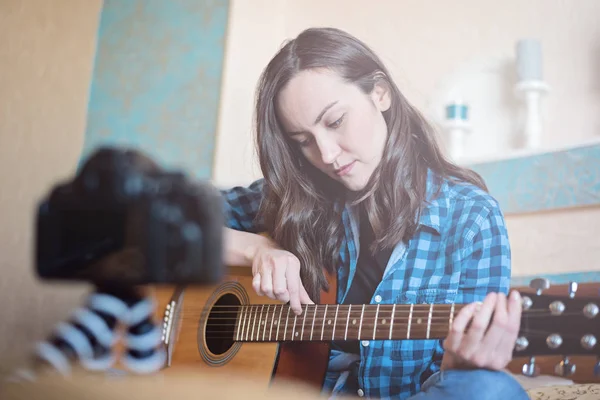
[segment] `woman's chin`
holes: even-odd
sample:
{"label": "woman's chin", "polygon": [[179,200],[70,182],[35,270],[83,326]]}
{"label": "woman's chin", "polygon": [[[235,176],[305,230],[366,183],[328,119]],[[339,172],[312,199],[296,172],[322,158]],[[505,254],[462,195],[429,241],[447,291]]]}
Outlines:
{"label": "woman's chin", "polygon": [[363,180],[355,179],[341,179],[340,182],[350,191],[357,192],[363,190],[366,186],[366,182],[361,181]]}

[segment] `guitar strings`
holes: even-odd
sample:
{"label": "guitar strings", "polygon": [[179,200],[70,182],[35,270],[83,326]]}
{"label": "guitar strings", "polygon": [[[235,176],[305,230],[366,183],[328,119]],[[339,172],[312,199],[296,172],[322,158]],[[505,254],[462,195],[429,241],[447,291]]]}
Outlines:
{"label": "guitar strings", "polygon": [[[204,312],[217,308],[220,309],[215,313],[234,313],[257,314],[265,311],[272,312],[270,307],[263,307],[260,305],[253,305],[249,306],[219,306],[199,308],[191,307],[187,307],[183,310],[188,310]],[[413,314],[422,313],[429,314],[430,304],[418,304],[419,308],[413,308]],[[542,313],[552,313],[547,309],[531,309],[522,311],[523,314]],[[448,305],[447,309],[440,309],[439,304],[434,304],[435,306],[432,313],[449,313],[451,310],[451,305]],[[380,307],[379,312],[390,313],[392,310],[392,305],[386,304],[386,307]],[[407,310],[402,304],[403,308],[395,311],[395,315],[402,313],[410,313],[410,310]],[[340,304],[339,312],[347,314],[349,309],[346,304],[342,309]],[[335,305],[327,309],[327,313],[334,312],[338,308]],[[466,307],[463,305],[455,305],[455,313]],[[360,313],[362,309],[360,306],[351,310],[352,313]],[[274,307],[282,307],[285,313],[288,308],[292,309],[287,305],[277,305]],[[310,309],[302,308],[303,312],[314,313],[314,309]],[[365,310],[365,313],[374,313],[377,311],[372,309]],[[232,309],[220,311],[226,307],[230,307]],[[317,313],[322,313],[324,310],[317,310]],[[563,312],[561,315],[567,314]]]}
{"label": "guitar strings", "polygon": [[[438,322],[434,322],[430,324],[424,323],[418,324],[414,323],[410,324],[406,323],[394,323],[391,330],[411,327],[411,329],[427,329],[428,324],[431,329],[435,329],[441,327],[449,327],[449,322],[442,323]],[[248,325],[257,325],[257,323],[244,324],[244,323],[241,324],[237,323],[221,324],[206,324],[205,326],[210,329],[221,328],[228,328],[233,329],[238,328],[245,331]],[[363,322],[361,329],[366,330],[374,330],[376,325],[371,321]],[[286,326],[283,322],[279,324],[272,324],[258,323],[258,324],[262,330],[265,326],[270,329],[269,327]],[[388,331],[390,330],[390,324],[386,323],[387,324],[377,324],[377,330]],[[302,324],[298,324],[288,323],[288,329],[302,330]],[[324,330],[323,325],[321,321],[320,323],[314,325],[314,329]],[[337,324],[335,329],[346,329],[346,323],[342,324]],[[357,325],[348,325],[348,330],[356,330],[360,327]],[[309,329],[313,327],[313,323],[304,325],[304,330]],[[325,329],[331,330],[334,324],[326,324]]]}
{"label": "guitar strings", "polygon": [[[242,336],[241,341],[253,340],[254,336],[257,335],[259,341],[265,341],[260,338],[266,335],[267,327],[269,330],[269,342],[274,329],[279,328],[280,331],[291,335],[296,332],[300,332],[304,331],[304,335],[309,335],[307,332],[309,325],[305,325],[304,328],[295,326],[293,323],[283,328],[284,324],[267,324],[260,322],[256,326],[256,321],[252,321],[244,326],[240,327],[238,322],[230,324],[206,324],[211,327],[205,330],[210,334],[203,336],[208,339],[224,339],[225,337]],[[410,332],[414,335],[421,335],[429,329],[431,335],[435,336],[438,329],[443,329],[446,333],[449,326],[447,322],[442,324],[434,322],[427,327],[427,324],[412,324]],[[324,329],[321,320],[321,326],[317,326],[317,331],[322,331],[324,336],[331,337],[341,336],[340,330],[344,331],[344,335],[347,335],[347,331],[343,324],[336,326],[334,335],[333,325],[328,324]],[[362,329],[367,333],[365,338],[371,338],[370,333],[374,331],[378,333],[387,332],[389,329],[389,324],[376,328],[374,323],[363,321]],[[542,336],[546,336],[556,332],[530,329],[522,329],[519,334],[525,334],[531,337]],[[392,329],[408,328],[409,323],[401,323],[395,324]],[[581,336],[574,333],[568,333],[561,335],[566,338],[578,338]],[[350,330],[351,334],[357,332],[357,328],[354,324]],[[186,327],[181,331],[188,331],[190,327]],[[314,333],[314,327],[311,321],[311,329]],[[193,331],[197,331],[196,327],[191,327]],[[214,328],[230,328],[219,330]],[[236,327],[240,329],[236,333]],[[316,336],[321,336],[318,332]]]}
{"label": "guitar strings", "polygon": [[[208,340],[225,339],[231,340],[235,342],[248,342],[252,341],[267,342],[279,342],[283,340],[276,337],[272,339],[268,332],[264,335],[260,332],[256,332],[246,335],[246,333],[240,334],[240,339],[236,338],[236,333],[229,331],[222,331],[223,335],[218,331],[210,331],[211,335],[203,335],[202,337]],[[336,332],[334,336],[332,332],[327,332],[323,337],[323,341],[330,341],[345,340],[349,341],[372,340],[372,335],[366,334],[358,338],[352,337],[349,339],[344,339],[344,332]],[[286,332],[286,341],[318,341],[314,339],[310,339],[310,334],[305,331],[302,339],[298,336],[292,336],[293,331],[288,328]],[[536,338],[546,337],[553,332],[533,331],[519,331],[520,336],[526,335],[529,339]],[[428,340],[422,336],[427,330],[417,331],[412,331],[410,333],[420,337],[412,339],[400,338],[393,338],[392,340]],[[581,336],[574,334],[566,334],[561,337],[569,339],[579,339]],[[440,332],[433,332],[429,339],[434,340],[441,337],[436,334]],[[316,338],[321,338],[320,332],[312,334]],[[283,332],[281,330],[278,336],[282,336]],[[390,340],[377,338],[376,340]]]}
{"label": "guitar strings", "polygon": [[[231,317],[208,317],[205,326],[213,332],[217,328],[229,328],[229,332],[239,328],[241,332],[249,328],[249,326],[258,324],[257,330],[269,328],[269,330],[282,326],[287,322],[293,333],[294,326],[303,324],[306,330],[309,324],[313,329],[315,325],[319,330],[323,329],[325,320],[335,319],[333,308],[328,311],[328,315],[324,316],[320,313],[314,313],[315,309],[310,310],[311,304],[303,310],[303,314],[296,316],[292,313],[287,314],[288,305],[275,304],[271,305],[222,306],[215,314],[219,315],[232,313]],[[423,304],[423,310],[413,310],[411,324],[399,321],[410,317],[410,310],[399,310],[394,313],[392,330],[406,328],[410,325],[412,333],[420,328],[434,330],[442,326],[446,329],[449,325],[449,310],[442,310],[436,309],[431,312],[431,322],[416,323],[415,319],[424,318],[429,322],[429,305]],[[345,329],[346,324],[344,320],[348,321],[348,310],[353,321],[360,318],[358,313],[362,312],[362,307],[353,311],[345,306],[346,310],[340,314],[338,308],[337,329]],[[373,330],[375,326],[375,321],[392,320],[392,315],[376,316],[362,314],[362,329]],[[542,309],[523,310],[522,314],[528,319],[533,319],[537,317],[546,317],[552,314],[550,310]],[[199,322],[200,316],[188,316],[184,314],[179,320]],[[556,316],[576,316],[582,314],[579,312],[565,312]],[[377,330],[389,330],[390,324],[380,323]],[[354,323],[347,328],[355,331],[358,327]],[[380,312],[387,313],[391,311],[388,304],[388,310],[380,309]],[[205,315],[209,309],[205,307],[201,309]],[[459,310],[455,307],[454,318]],[[234,309],[227,312],[226,307]],[[293,323],[292,314],[296,319]],[[224,323],[220,321],[229,321],[229,323]],[[452,306],[443,304],[448,308]],[[241,335],[247,335],[246,331]],[[277,324],[272,323],[276,320]],[[369,314],[373,313],[372,309]],[[440,313],[444,315],[436,315]]]}
{"label": "guitar strings", "polygon": [[[308,316],[300,315],[296,316],[291,313],[289,315],[276,313],[275,316],[271,313],[260,315],[239,315],[221,316],[218,314],[213,316],[189,315],[182,315],[179,319],[186,321],[191,321],[203,319],[210,320],[251,320],[258,319],[293,320],[295,317],[298,321],[307,320],[305,321],[320,320],[330,320],[344,321],[348,318],[348,314],[338,314],[336,319],[335,314],[326,316],[322,315],[312,315]],[[396,314],[392,317],[391,315],[380,315],[377,316],[373,315],[363,315],[362,320],[389,320],[412,319],[412,320],[419,319],[430,320],[428,313],[419,314],[415,313],[411,314]],[[549,317],[557,320],[562,317],[577,317],[583,315],[579,312],[570,312],[557,315],[548,312],[544,313],[521,314],[521,319],[532,319],[536,320]],[[458,312],[451,315],[448,314],[440,315],[431,314],[431,320],[448,320],[457,318]],[[350,320],[360,320],[361,314],[349,316]]]}
{"label": "guitar strings", "polygon": [[[455,308],[463,308],[474,303],[412,303],[400,303],[392,304],[388,303],[382,304],[372,304],[364,304],[365,310],[369,309],[374,311],[379,306],[380,309],[391,309],[394,305],[401,310],[408,310],[412,304],[414,310],[429,310],[430,306],[433,305],[435,309],[449,309],[454,305]],[[202,309],[209,309],[214,308],[219,309],[223,308],[242,309],[259,309],[262,307],[280,307],[287,308],[291,306],[289,304],[275,303],[267,303],[263,304],[226,305],[215,304],[209,307],[203,305]],[[329,308],[337,308],[347,310],[351,305],[353,309],[362,309],[362,304],[302,304],[302,309],[314,309],[314,307],[323,308],[326,306]],[[542,310],[544,309],[531,309],[526,311]]]}
{"label": "guitar strings", "polygon": [[[271,312],[258,315],[255,313],[246,313],[240,317],[236,314],[231,316],[214,316],[205,318],[209,321],[229,321],[266,320],[270,319],[275,320],[288,321],[293,320],[293,313],[288,316],[284,314],[280,317],[278,312],[273,315]],[[559,317],[580,316],[581,312],[569,312],[558,315],[554,315],[549,311],[542,313],[522,313],[522,318],[535,319],[549,316],[559,318]],[[306,321],[315,321],[332,320],[336,319],[334,315],[329,315],[325,316],[316,314],[316,316],[311,315],[306,317]],[[363,315],[362,321],[387,320],[393,320],[390,315],[377,316]],[[422,319],[429,320],[429,313],[413,313],[411,320]],[[437,321],[442,320],[447,321],[450,319],[448,314],[440,315],[436,315],[432,313],[431,321]],[[401,314],[397,313],[393,316],[395,326],[397,320],[410,318],[410,313]],[[198,321],[201,316],[184,316],[179,319],[185,321]],[[345,325],[345,322],[348,318],[347,314],[338,314],[337,321]],[[304,319],[304,315],[300,315],[296,317],[297,324]],[[361,319],[360,315],[350,315],[351,320]],[[456,311],[453,318],[457,317]]]}
{"label": "guitar strings", "polygon": [[[533,333],[543,335],[551,334],[555,331],[548,331],[525,328],[520,330],[521,333]],[[383,327],[375,329],[375,325],[362,325],[362,331],[389,331],[389,324],[384,329]],[[285,324],[279,325],[280,330],[295,331],[301,332],[303,328],[290,325],[285,329]],[[411,325],[411,332],[415,331],[419,329],[424,330],[428,330],[427,326],[419,325]],[[448,328],[448,324],[441,324],[432,324],[430,328],[435,329]],[[318,327],[319,332],[321,330],[329,332],[333,331],[332,325],[326,325],[326,329]],[[222,328],[229,327],[229,328],[237,326],[237,324],[231,324],[229,325],[213,325],[213,328],[216,327]],[[580,335],[573,333],[567,333],[560,335],[566,337],[579,337]],[[246,335],[248,329],[252,330],[252,326],[239,329],[244,332],[243,335]],[[197,327],[183,327],[183,330],[188,330],[198,331]],[[260,326],[255,326],[255,330],[265,330],[265,324]],[[339,329],[345,331],[345,327],[341,325],[335,327],[336,333]],[[394,325],[394,326],[399,328],[408,326],[408,324],[398,326]],[[305,326],[304,331],[309,330],[309,326]],[[273,329],[274,331],[278,325],[273,325]],[[356,331],[355,326],[351,331]],[[214,329],[210,329],[210,331],[218,331]],[[267,326],[267,327],[270,331],[271,327]],[[230,333],[233,329],[228,329]]]}
{"label": "guitar strings", "polygon": [[[555,333],[555,331],[524,328],[519,331],[519,335],[526,334],[536,336],[546,336],[549,334]],[[561,334],[561,337],[570,338],[578,338],[582,335],[576,333],[568,332]],[[286,331],[285,326],[279,330],[282,332],[284,331],[289,332],[301,332],[302,329],[296,329],[292,326],[288,326]],[[414,331],[412,328],[410,332],[423,331],[427,331],[427,326],[414,326]],[[381,329],[374,329],[374,324],[369,326],[364,327],[363,331],[371,331],[371,336],[373,331],[379,332]],[[334,333],[330,326],[323,332],[327,332],[330,336]],[[345,331],[345,327],[336,327],[335,331],[338,335],[340,330]],[[255,327],[255,333],[262,330],[266,331],[263,325],[262,327]],[[439,324],[434,327],[447,329],[447,324],[439,325]],[[226,330],[220,331],[214,330],[210,330],[210,332],[232,332],[232,330]],[[248,336],[245,328],[242,333],[240,330],[240,336]],[[304,330],[307,335],[308,326]],[[188,329],[196,331],[198,329],[192,329],[188,327]],[[252,330],[252,326],[248,329]],[[273,331],[277,328],[273,327]],[[385,331],[390,329],[384,329],[383,331]],[[356,332],[354,328],[353,332]]]}
{"label": "guitar strings", "polygon": [[[253,314],[255,315],[267,312],[271,315],[274,311],[278,314],[281,310],[276,311],[273,309],[263,309],[259,308],[244,311],[236,310],[222,310],[214,311],[214,313],[223,314],[238,314],[243,313],[244,315]],[[541,309],[537,309],[533,310],[523,310],[521,314],[531,314],[542,313],[551,314],[551,310]],[[192,308],[191,310],[186,308],[183,311],[191,312],[210,313],[210,309],[196,309]],[[431,313],[434,314],[449,314],[451,310],[444,310],[434,309]],[[421,314],[421,315],[430,313],[428,309],[426,310],[413,310],[412,314],[415,315]],[[395,310],[394,315],[408,314],[412,313],[408,310]],[[378,313],[382,313],[391,315],[391,309],[380,309]],[[581,311],[569,311],[557,315],[563,315],[577,313],[581,313]],[[315,313],[314,309],[312,310],[304,310],[300,316],[302,316],[306,313],[313,314]],[[343,310],[339,309],[338,314],[348,315],[348,309]],[[376,314],[375,310],[364,311],[364,314]],[[327,309],[327,314],[336,312],[335,308]],[[361,313],[361,309],[349,311],[353,314]],[[323,315],[324,310],[317,310],[317,314]],[[283,314],[287,314],[287,306],[283,310]],[[456,308],[454,309],[455,314],[462,309]],[[292,312],[290,307],[290,314],[294,313]]]}

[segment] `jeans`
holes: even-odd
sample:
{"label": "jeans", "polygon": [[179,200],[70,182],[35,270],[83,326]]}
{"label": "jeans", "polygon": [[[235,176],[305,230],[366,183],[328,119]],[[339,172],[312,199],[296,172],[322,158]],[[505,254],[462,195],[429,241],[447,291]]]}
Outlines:
{"label": "jeans", "polygon": [[[511,375],[503,371],[495,371],[484,369],[475,369],[471,370],[446,370],[437,372],[430,376],[423,384],[420,392],[403,400],[505,400],[529,400],[530,398],[517,380]],[[331,350],[334,355],[330,360],[329,367],[324,384],[322,394],[330,399],[354,397],[358,397],[362,395],[358,385],[358,377],[360,358],[357,354],[347,353]]]}
{"label": "jeans", "polygon": [[495,371],[479,369],[480,370],[448,370],[437,372],[426,380],[423,385],[420,392],[408,398],[407,400],[493,400],[499,399],[522,400],[529,400],[530,398],[517,380],[509,374],[501,371]]}
{"label": "jeans", "polygon": [[[481,369],[473,370],[447,370],[434,373],[423,384],[420,392],[404,400],[529,400],[530,398],[519,382],[511,375],[502,371],[494,371]],[[331,384],[324,386],[324,393],[329,399],[356,397],[360,397],[355,376],[357,368],[350,368],[352,370],[343,372],[336,383],[336,394],[331,393],[332,388]],[[339,385],[344,388],[337,387]]]}

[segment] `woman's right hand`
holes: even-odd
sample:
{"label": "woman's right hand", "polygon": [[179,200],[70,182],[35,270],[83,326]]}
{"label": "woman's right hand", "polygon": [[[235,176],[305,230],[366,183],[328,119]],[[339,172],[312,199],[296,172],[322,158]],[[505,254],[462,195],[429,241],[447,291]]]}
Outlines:
{"label": "woman's right hand", "polygon": [[300,261],[294,254],[279,248],[272,246],[259,246],[252,256],[253,288],[259,296],[265,295],[270,298],[290,303],[290,307],[296,315],[302,314],[302,304],[314,304],[303,285],[300,278]]}

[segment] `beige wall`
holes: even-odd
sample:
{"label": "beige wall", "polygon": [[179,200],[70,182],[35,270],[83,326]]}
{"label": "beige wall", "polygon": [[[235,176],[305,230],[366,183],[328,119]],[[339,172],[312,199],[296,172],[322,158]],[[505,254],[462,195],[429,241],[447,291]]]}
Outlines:
{"label": "beige wall", "polygon": [[246,183],[260,175],[260,170],[256,162],[252,128],[253,98],[255,86],[262,70],[282,42],[286,15],[285,10],[286,0],[275,1],[271,0],[231,0],[225,54],[225,63],[223,75],[218,124],[219,128],[215,144],[216,150],[213,177],[215,184],[226,186]]}
{"label": "beige wall", "polygon": [[600,271],[600,242],[598,238],[600,231],[600,207],[583,207],[585,208],[559,210],[540,213],[510,216],[506,217],[513,255],[513,275],[518,276],[532,276],[538,274],[554,274],[574,272]]}
{"label": "beige wall", "polygon": [[76,166],[83,142],[88,94],[101,0],[1,0],[0,5],[0,185],[0,298],[2,321],[0,325],[0,363],[21,355],[59,319],[71,313],[78,301],[82,288],[63,289],[38,283],[33,275],[32,252],[32,236],[36,202],[55,181],[71,174]]}

